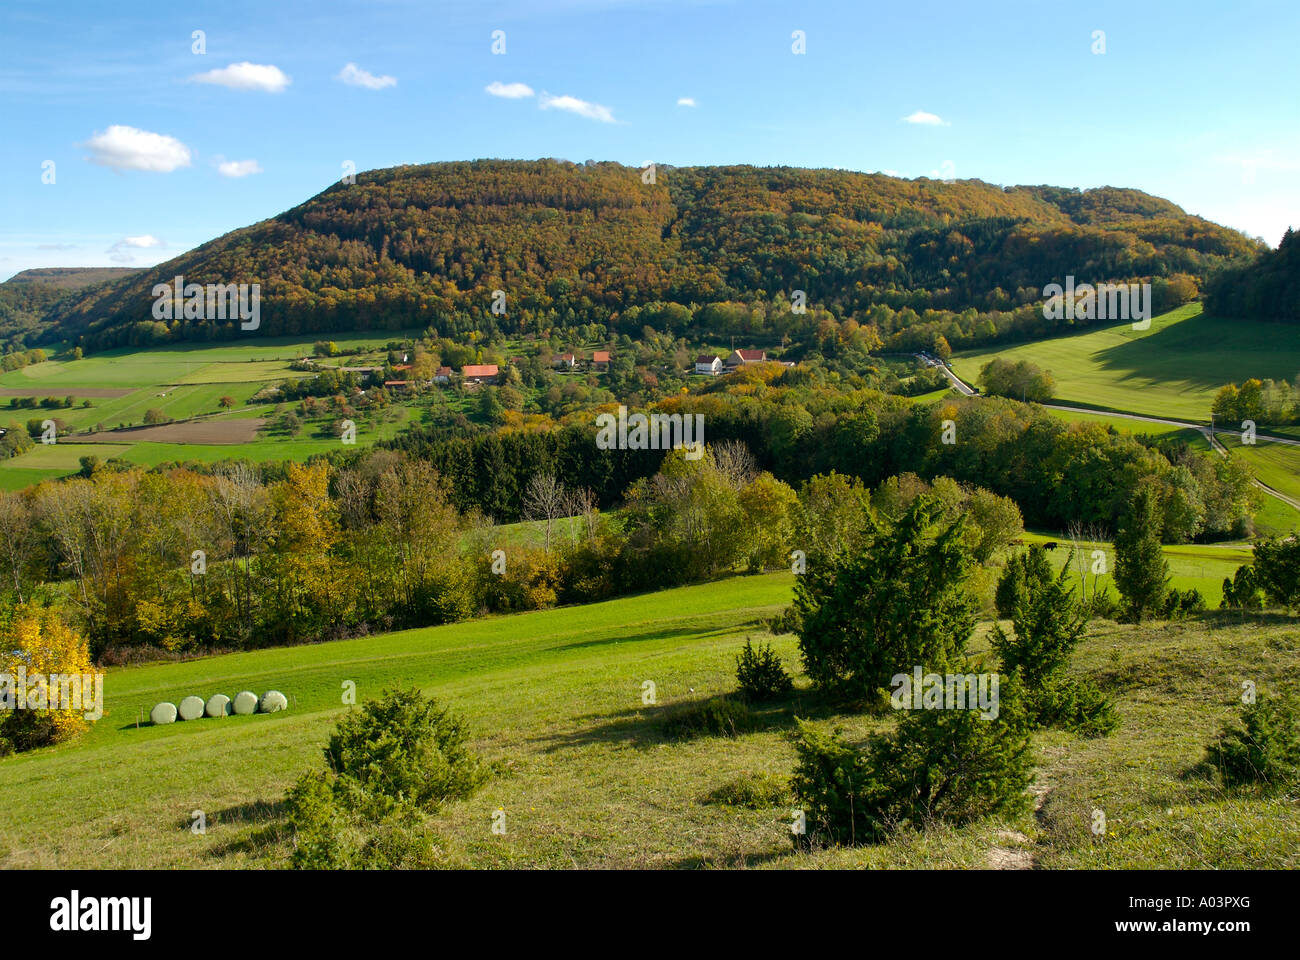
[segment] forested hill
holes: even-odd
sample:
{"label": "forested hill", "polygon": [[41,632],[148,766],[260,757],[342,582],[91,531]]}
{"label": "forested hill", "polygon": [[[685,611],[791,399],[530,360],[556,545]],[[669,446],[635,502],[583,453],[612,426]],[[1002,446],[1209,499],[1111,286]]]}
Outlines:
{"label": "forested hill", "polygon": [[[445,336],[496,328],[509,332],[595,322],[635,335],[647,325],[680,333],[693,325],[719,332],[731,316],[742,333],[779,335],[826,314],[876,325],[886,337],[913,326],[932,326],[964,341],[1046,333],[1033,326],[1044,284],[1074,275],[1078,283],[1156,278],[1185,300],[1213,269],[1259,252],[1242,234],[1187,214],[1171,203],[1133,190],[1102,188],[1085,192],[1041,186],[1003,188],[978,181],[909,180],[843,171],[746,167],[657,168],[651,184],[639,169],[612,163],[496,160],[399,167],[358,174],[355,184],[338,184],[279,216],[223,236],[171,261],[88,292],[54,319],[50,335],[77,340],[87,348],[238,336],[237,322],[153,319],[151,287],[181,274],[187,283],[261,283],[261,336],[434,326]],[[791,315],[787,297],[795,289],[806,291],[808,314]],[[491,313],[493,290],[506,291],[505,316]],[[1002,321],[1019,307],[1021,319]]]}
{"label": "forested hill", "polygon": [[23,270],[0,285],[0,348],[12,343],[18,346],[51,339],[48,328],[61,315],[63,306],[70,300],[80,300],[90,288],[135,273],[136,268],[46,268]]}

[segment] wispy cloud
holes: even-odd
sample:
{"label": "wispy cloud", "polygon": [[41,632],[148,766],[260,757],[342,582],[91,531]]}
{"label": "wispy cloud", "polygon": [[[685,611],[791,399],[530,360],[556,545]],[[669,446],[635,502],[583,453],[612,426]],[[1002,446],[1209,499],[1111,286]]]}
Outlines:
{"label": "wispy cloud", "polygon": [[573,113],[591,119],[606,123],[615,123],[611,109],[605,106],[582,100],[568,95],[560,96],[554,96],[543,93],[541,97],[540,108],[545,110],[554,109]]}
{"label": "wispy cloud", "polygon": [[258,162],[254,159],[238,161],[229,161],[219,160],[217,167],[218,171],[222,176],[230,178],[239,178],[263,172]]}
{"label": "wispy cloud", "polygon": [[85,145],[91,152],[90,160],[99,165],[119,170],[138,170],[154,172],[169,172],[191,165],[191,152],[182,142],[170,136],[141,130],[126,125],[111,125],[105,131],[95,133]]}
{"label": "wispy cloud", "polygon": [[695,99],[691,97],[681,97],[676,102],[678,106],[691,107],[697,106],[697,103]]}
{"label": "wispy cloud", "polygon": [[534,96],[534,90],[526,84],[518,82],[504,83],[495,80],[485,88],[486,92],[493,96],[511,99],[519,99]]}
{"label": "wispy cloud", "polygon": [[902,118],[904,122],[915,125],[946,126],[950,124],[935,114],[919,110],[906,117]]}
{"label": "wispy cloud", "polygon": [[291,79],[276,66],[239,62],[221,68],[194,75],[190,79],[194,82],[218,85],[239,90],[255,90],[276,93],[281,92],[291,83]]}
{"label": "wispy cloud", "polygon": [[360,87],[372,90],[377,90],[397,86],[397,78],[387,75],[377,76],[359,67],[354,63],[348,62],[336,77],[347,85]]}

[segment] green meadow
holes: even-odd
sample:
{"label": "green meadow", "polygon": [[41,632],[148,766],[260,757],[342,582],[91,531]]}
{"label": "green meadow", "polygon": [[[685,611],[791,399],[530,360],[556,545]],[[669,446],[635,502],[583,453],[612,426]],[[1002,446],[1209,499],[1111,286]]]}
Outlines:
{"label": "green meadow", "polygon": [[1208,317],[1195,302],[1152,319],[1149,330],[1138,331],[1127,322],[1069,336],[1011,346],[960,352],[951,359],[954,372],[967,383],[978,384],[980,368],[994,357],[1029,361],[1052,373],[1056,383],[1056,402],[1207,423],[1213,396],[1222,385],[1252,377],[1293,380],[1300,371],[1300,330],[1285,325]]}
{"label": "green meadow", "polygon": [[[796,715],[839,727],[855,743],[892,723],[891,718],[841,712],[808,692],[792,635],[772,639],[798,684],[791,699],[760,711],[757,729],[739,736],[672,739],[662,725],[673,712],[734,688],[734,657],[739,647],[792,598],[789,574],[742,577],[599,603],[322,644],[108,670],[105,717],[77,741],[0,761],[0,867],[257,867],[277,864],[284,851],[258,838],[257,830],[276,818],[280,797],[302,771],[322,765],[321,750],[353,684],[359,701],[394,685],[417,686],[468,719],[475,748],[498,772],[479,794],[432,817],[458,864],[474,867],[801,867],[982,867],[1007,861],[1049,867],[1279,868],[1300,866],[1300,811],[1289,800],[1231,796],[1191,770],[1222,723],[1233,715],[1243,677],[1267,690],[1292,671],[1300,643],[1296,620],[1274,617],[1252,622],[1221,614],[1183,623],[1124,626],[1098,621],[1080,649],[1075,668],[1100,683],[1116,701],[1123,725],[1109,739],[1087,740],[1051,731],[1036,735],[1038,813],[900,835],[882,845],[794,851],[789,839],[790,798],[771,797],[752,808],[707,802],[711,791],[755,774],[786,778],[795,764],[791,736]],[[137,720],[162,699],[275,688],[291,698],[287,713],[137,727]],[[1088,831],[1094,808],[1106,812],[1109,832],[1100,838]],[[492,814],[505,811],[506,835],[491,833]],[[195,810],[206,816],[206,834],[190,830]],[[974,653],[986,651],[984,623],[972,643]],[[642,702],[645,681],[655,683],[655,704]]]}

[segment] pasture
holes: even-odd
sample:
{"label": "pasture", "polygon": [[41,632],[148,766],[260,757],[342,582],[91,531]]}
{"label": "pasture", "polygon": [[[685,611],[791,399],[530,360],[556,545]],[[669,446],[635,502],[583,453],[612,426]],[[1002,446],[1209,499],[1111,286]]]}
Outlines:
{"label": "pasture", "polygon": [[[255,830],[275,819],[283,792],[301,772],[322,764],[320,750],[344,706],[341,693],[350,680],[361,700],[393,685],[416,685],[468,719],[476,749],[498,772],[476,797],[450,806],[432,820],[460,864],[477,867],[876,867],[985,867],[1010,851],[1044,867],[1280,868],[1300,866],[1300,811],[1289,801],[1225,795],[1214,783],[1188,774],[1223,721],[1233,715],[1242,676],[1268,689],[1291,672],[1300,644],[1296,620],[1269,616],[1253,622],[1218,614],[1187,623],[1128,626],[1096,622],[1075,665],[1115,696],[1123,724],[1112,737],[1092,741],[1053,731],[1035,735],[1040,813],[903,834],[882,845],[794,851],[789,839],[790,802],[777,798],[753,808],[706,802],[710,791],[751,774],[787,777],[795,764],[791,735],[795,715],[839,726],[856,742],[893,720],[840,711],[807,691],[792,635],[773,639],[799,687],[790,700],[760,711],[758,729],[735,737],[670,738],[662,720],[676,709],[734,689],[734,655],[747,637],[792,598],[788,573],[726,580],[599,603],[335,642],[109,670],[105,683],[107,714],[77,742],[0,760],[0,867],[237,867],[273,866],[282,852],[255,839]],[[137,718],[160,700],[244,689],[280,689],[292,699],[287,713],[136,727]],[[1093,808],[1106,811],[1109,833],[1100,839],[1088,831]],[[493,835],[490,816],[499,808],[507,813],[507,833]],[[207,816],[206,835],[189,830],[195,809]],[[657,703],[642,703],[642,684],[654,681]],[[985,651],[986,622],[978,630],[971,650]]]}
{"label": "pasture", "polygon": [[1205,316],[1197,302],[1153,318],[1149,330],[1134,330],[1129,322],[1042,341],[961,352],[950,359],[955,373],[967,383],[978,384],[980,368],[996,356],[1012,361],[1027,360],[1052,373],[1056,383],[1056,402],[1096,408],[1208,423],[1212,397],[1222,385],[1252,377],[1293,380],[1300,371],[1300,330],[1291,326]]}

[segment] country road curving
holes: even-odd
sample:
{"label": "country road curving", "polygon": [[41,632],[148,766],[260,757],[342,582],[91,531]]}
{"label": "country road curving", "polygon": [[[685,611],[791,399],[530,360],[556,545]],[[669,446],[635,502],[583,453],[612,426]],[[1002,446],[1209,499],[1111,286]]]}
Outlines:
{"label": "country road curving", "polygon": [[[1209,426],[1188,421],[1162,418],[1104,410],[1091,409],[1058,404],[1042,404],[1045,408],[1066,412],[1118,418],[1134,421],[1177,426],[1196,430],[1202,434],[1213,449],[1221,456],[1226,458],[1231,454],[1219,441]],[[1255,487],[1299,511],[1300,502],[1253,477],[1252,482]],[[957,377],[949,367],[938,363],[939,368],[958,392],[965,396],[977,396],[976,391]],[[1262,435],[1260,439],[1291,446],[1300,446],[1300,440]],[[927,362],[921,355],[916,354],[917,359]]]}

